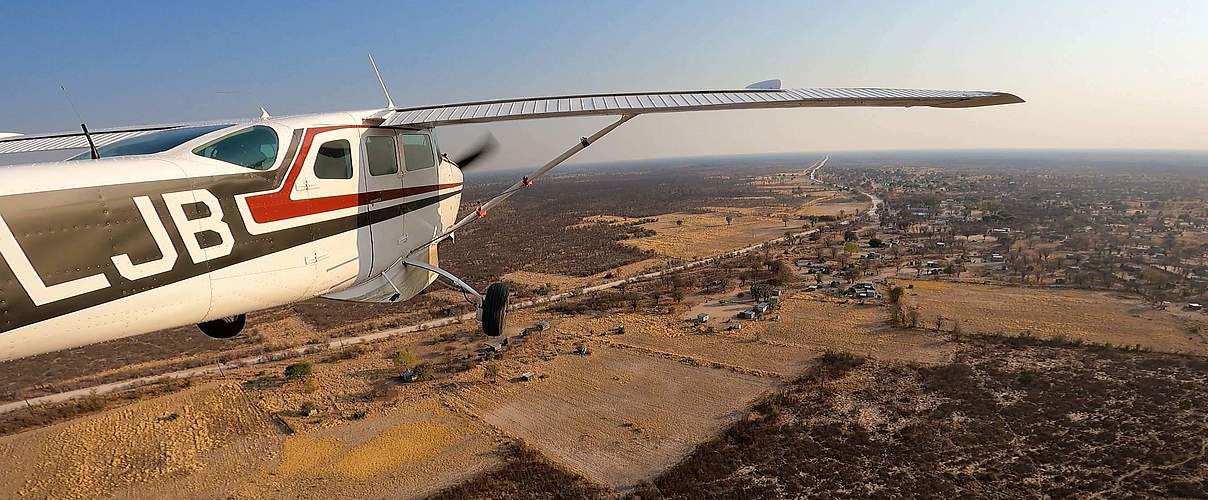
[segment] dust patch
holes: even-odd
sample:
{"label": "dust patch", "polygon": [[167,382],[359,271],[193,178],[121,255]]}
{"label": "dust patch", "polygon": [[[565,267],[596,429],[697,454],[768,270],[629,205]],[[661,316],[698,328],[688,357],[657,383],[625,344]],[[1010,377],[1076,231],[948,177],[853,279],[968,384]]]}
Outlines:
{"label": "dust patch", "polygon": [[[173,480],[204,471],[212,458],[245,439],[270,438],[278,433],[269,416],[249,400],[236,383],[216,383],[189,389],[171,396],[140,402],[115,410],[3,438],[0,450],[6,451],[11,466],[0,481],[0,497],[92,498],[111,495],[120,490]],[[231,479],[212,484],[213,491],[222,491],[230,486]],[[257,459],[245,460],[246,468],[252,468]]]}

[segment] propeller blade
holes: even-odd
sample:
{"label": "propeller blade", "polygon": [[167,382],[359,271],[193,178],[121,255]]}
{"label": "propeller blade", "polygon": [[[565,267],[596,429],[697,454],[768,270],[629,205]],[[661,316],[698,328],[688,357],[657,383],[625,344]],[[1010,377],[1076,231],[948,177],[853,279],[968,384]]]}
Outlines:
{"label": "propeller blade", "polygon": [[494,135],[488,132],[484,137],[476,146],[463,156],[455,160],[455,163],[464,171],[468,169],[474,162],[492,154],[498,148],[499,144]]}

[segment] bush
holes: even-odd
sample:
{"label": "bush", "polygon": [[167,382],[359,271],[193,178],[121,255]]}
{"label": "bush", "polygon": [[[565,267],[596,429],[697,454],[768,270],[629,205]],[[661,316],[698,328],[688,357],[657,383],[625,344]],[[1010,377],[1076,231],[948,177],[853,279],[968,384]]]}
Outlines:
{"label": "bush", "polygon": [[303,379],[310,376],[313,370],[312,363],[304,362],[288,365],[284,370],[284,376],[287,381],[294,380]]}
{"label": "bush", "polygon": [[408,349],[403,349],[405,350],[398,351],[393,355],[391,359],[394,365],[402,371],[405,371],[412,368],[416,365],[417,361],[415,354]]}
{"label": "bush", "polygon": [[500,374],[500,369],[497,363],[493,362],[489,362],[483,365],[484,379],[493,384],[496,383]]}
{"label": "bush", "polygon": [[357,357],[364,353],[365,349],[361,344],[352,344],[330,353],[321,360],[320,362],[329,363],[356,358]]}

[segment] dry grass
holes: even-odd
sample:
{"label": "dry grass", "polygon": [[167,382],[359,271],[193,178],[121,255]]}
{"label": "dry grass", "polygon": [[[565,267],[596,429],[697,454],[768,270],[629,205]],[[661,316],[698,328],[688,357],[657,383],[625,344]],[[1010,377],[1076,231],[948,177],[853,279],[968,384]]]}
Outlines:
{"label": "dry grass", "polygon": [[1114,293],[1026,288],[933,281],[902,281],[901,286],[913,285],[905,299],[908,304],[917,305],[924,325],[933,326],[937,316],[959,320],[963,332],[977,334],[1027,334],[1045,338],[1063,338],[1091,343],[1142,347],[1157,351],[1208,354],[1208,339],[1201,333],[1191,333],[1188,323],[1204,325],[1203,321],[1182,319],[1173,314],[1147,308],[1136,299],[1121,296]]}

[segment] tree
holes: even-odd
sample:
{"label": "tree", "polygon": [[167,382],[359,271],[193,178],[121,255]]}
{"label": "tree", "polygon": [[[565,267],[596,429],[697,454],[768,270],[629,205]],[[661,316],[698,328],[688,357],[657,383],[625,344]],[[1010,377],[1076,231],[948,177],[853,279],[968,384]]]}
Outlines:
{"label": "tree", "polygon": [[750,290],[753,298],[757,301],[767,301],[772,295],[772,286],[760,283],[752,285]]}
{"label": "tree", "polygon": [[793,280],[794,275],[789,266],[784,262],[779,260],[773,263],[772,270],[773,274],[772,283],[778,286],[783,286]]}
{"label": "tree", "polygon": [[870,238],[868,243],[870,247],[874,248],[878,248],[882,246],[883,244],[882,240],[878,239],[880,238],[873,237],[871,238]]}
{"label": "tree", "polygon": [[894,326],[903,327],[907,326],[906,313],[902,305],[898,304],[891,307],[891,322]]}
{"label": "tree", "polygon": [[905,312],[906,324],[911,328],[917,328],[919,324],[920,316],[919,310],[917,306],[909,307]]}
{"label": "tree", "polygon": [[725,218],[727,226],[728,225],[732,224],[734,218],[730,215],[727,215]]}
{"label": "tree", "polygon": [[845,251],[850,254],[856,254],[859,250],[859,246],[853,241],[848,241],[844,246]]}
{"label": "tree", "polygon": [[851,230],[846,230],[843,234],[843,238],[845,242],[849,242],[857,240],[858,236],[856,232]]}
{"label": "tree", "polygon": [[899,286],[895,286],[890,288],[888,297],[891,304],[899,304],[903,295],[904,295],[904,290]]}
{"label": "tree", "polygon": [[675,222],[677,226],[682,226],[684,222],[683,222],[682,218],[681,220],[676,220]]}

